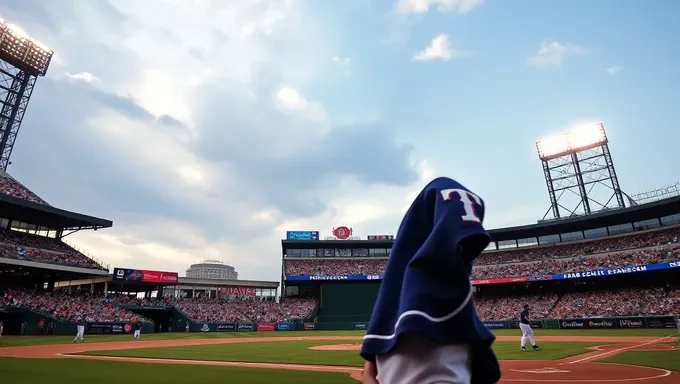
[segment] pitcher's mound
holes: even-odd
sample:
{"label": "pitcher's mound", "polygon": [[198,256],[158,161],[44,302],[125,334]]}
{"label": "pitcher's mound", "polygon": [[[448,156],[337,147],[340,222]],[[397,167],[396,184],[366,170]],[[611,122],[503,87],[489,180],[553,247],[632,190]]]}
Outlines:
{"label": "pitcher's mound", "polygon": [[310,350],[315,350],[336,351],[357,351],[361,350],[362,344],[335,344],[333,345],[324,345],[309,347]]}

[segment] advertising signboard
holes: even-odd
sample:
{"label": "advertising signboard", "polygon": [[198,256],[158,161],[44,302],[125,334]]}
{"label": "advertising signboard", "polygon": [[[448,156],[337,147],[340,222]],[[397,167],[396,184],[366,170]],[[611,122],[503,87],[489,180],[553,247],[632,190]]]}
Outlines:
{"label": "advertising signboard", "polygon": [[162,283],[173,284],[178,282],[178,273],[174,272],[168,272],[120,268],[114,268],[113,280],[146,283]]}
{"label": "advertising signboard", "polygon": [[286,235],[286,239],[289,240],[319,240],[319,231],[287,231]]}

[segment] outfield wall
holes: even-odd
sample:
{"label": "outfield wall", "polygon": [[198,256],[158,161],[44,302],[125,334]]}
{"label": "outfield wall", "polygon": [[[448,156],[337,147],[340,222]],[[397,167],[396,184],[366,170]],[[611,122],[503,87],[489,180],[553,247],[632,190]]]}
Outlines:
{"label": "outfield wall", "polygon": [[325,283],[320,285],[320,303],[316,320],[317,323],[323,323],[328,322],[332,323],[341,322],[360,323],[369,321],[377,298],[380,283],[352,282],[343,282],[341,283]]}
{"label": "outfield wall", "polygon": [[[538,321],[532,321],[532,327],[540,329],[669,329],[676,330],[675,318],[668,316],[650,316],[646,317],[591,318],[573,319],[550,319]],[[365,331],[368,327],[369,322],[329,322],[315,323],[300,321],[265,323],[240,323],[236,322],[216,323],[192,323],[190,330],[194,332],[264,332],[287,331],[322,330],[348,331],[353,330]],[[483,321],[484,325],[489,329],[495,330],[500,329],[519,329],[519,322],[514,320],[506,321]]]}

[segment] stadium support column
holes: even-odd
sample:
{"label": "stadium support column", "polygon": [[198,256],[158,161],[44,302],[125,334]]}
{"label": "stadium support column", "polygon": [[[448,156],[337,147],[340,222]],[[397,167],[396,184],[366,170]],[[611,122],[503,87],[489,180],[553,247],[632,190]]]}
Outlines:
{"label": "stadium support column", "polygon": [[591,210],[587,192],[585,186],[577,153],[572,153],[571,156],[572,163],[575,171],[575,175],[583,208],[585,214],[590,214]]}

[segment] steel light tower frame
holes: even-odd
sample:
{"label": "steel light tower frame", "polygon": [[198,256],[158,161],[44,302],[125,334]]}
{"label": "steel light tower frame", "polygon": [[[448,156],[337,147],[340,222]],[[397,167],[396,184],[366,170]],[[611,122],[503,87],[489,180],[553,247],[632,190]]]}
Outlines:
{"label": "steel light tower frame", "polygon": [[38,76],[42,78],[46,74],[53,55],[53,51],[31,38],[18,27],[0,19],[0,171],[6,171],[17,135]]}
{"label": "steel light tower frame", "polygon": [[[552,137],[536,143],[537,152],[542,164],[551,204],[543,219],[544,221],[551,211],[554,219],[589,214],[599,210],[625,208],[624,196],[631,200],[621,189],[608,145],[608,138],[602,123],[578,126],[567,134]],[[576,201],[571,204],[564,203],[565,194],[578,197]]]}

